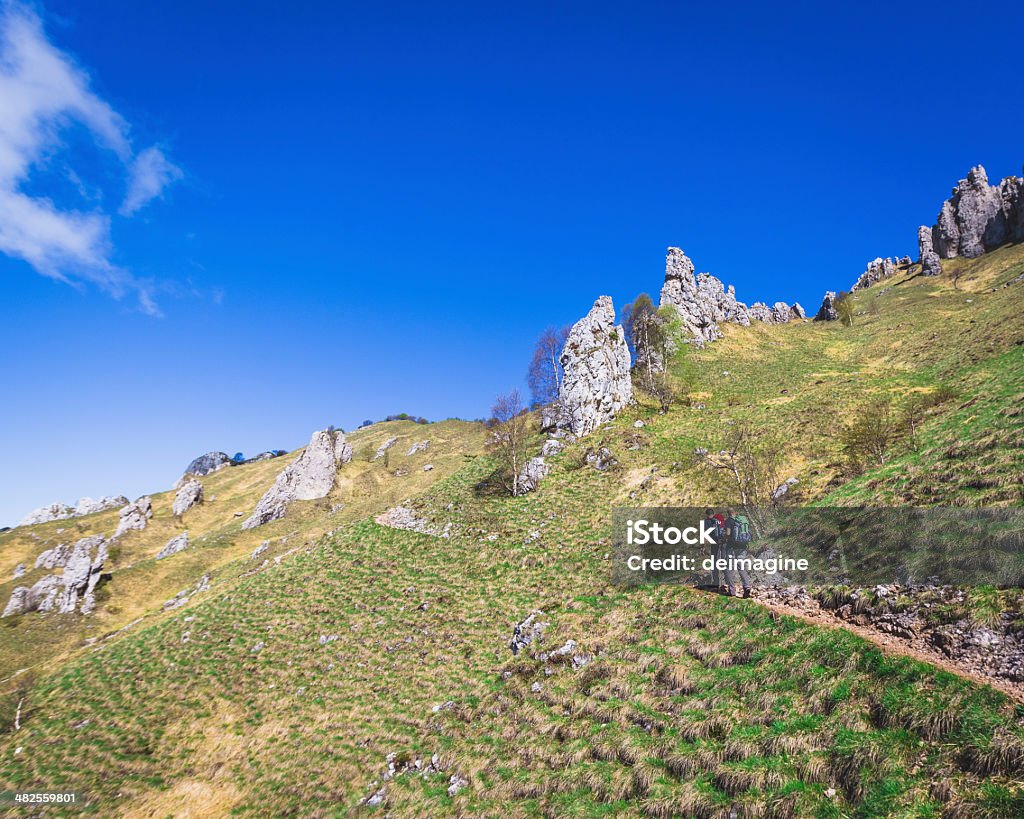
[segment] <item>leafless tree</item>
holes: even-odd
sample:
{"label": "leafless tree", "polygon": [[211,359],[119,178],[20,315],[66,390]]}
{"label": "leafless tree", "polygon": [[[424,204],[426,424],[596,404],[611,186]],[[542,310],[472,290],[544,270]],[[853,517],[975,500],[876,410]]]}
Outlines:
{"label": "leafless tree", "polygon": [[527,460],[527,447],[529,427],[529,418],[518,389],[497,397],[491,411],[494,423],[489,441],[489,447],[499,461],[500,480],[507,491],[514,496],[520,494],[520,477]]}
{"label": "leafless tree", "polygon": [[780,475],[784,454],[784,446],[776,438],[760,433],[749,424],[737,423],[727,432],[722,448],[715,452],[700,448],[694,452],[697,459],[706,468],[717,471],[725,476],[730,489],[735,492],[746,515],[753,523],[756,531],[764,532],[770,511],[782,504],[784,496],[779,490],[781,483]]}
{"label": "leafless tree", "polygon": [[558,328],[551,326],[544,330],[538,340],[528,370],[527,379],[534,405],[548,405],[557,400],[563,373],[559,358],[570,329],[566,327]]}

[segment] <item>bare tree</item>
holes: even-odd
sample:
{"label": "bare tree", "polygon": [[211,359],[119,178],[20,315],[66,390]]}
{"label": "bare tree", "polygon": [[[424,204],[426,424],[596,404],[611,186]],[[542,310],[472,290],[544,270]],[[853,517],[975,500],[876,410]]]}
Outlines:
{"label": "bare tree", "polygon": [[884,465],[889,451],[898,438],[899,429],[892,412],[889,399],[880,398],[868,402],[859,409],[855,417],[844,429],[841,434],[842,445],[852,467],[859,469],[864,458],[874,461],[879,465]]}
{"label": "bare tree", "polygon": [[844,326],[852,326],[854,322],[855,308],[854,298],[851,292],[842,291],[835,300],[834,305],[840,321]]}
{"label": "bare tree", "polygon": [[488,445],[498,460],[500,466],[499,473],[503,485],[509,493],[515,496],[520,494],[520,477],[527,460],[528,423],[529,417],[518,389],[497,397],[491,411],[494,423]]}
{"label": "bare tree", "polygon": [[557,400],[563,373],[559,358],[569,332],[569,327],[556,328],[551,326],[543,331],[537,342],[528,370],[527,379],[534,405],[548,405]]}
{"label": "bare tree", "polygon": [[782,504],[785,494],[779,490],[782,484],[780,477],[784,452],[781,441],[759,432],[747,423],[737,423],[727,433],[721,449],[715,452],[700,448],[695,451],[696,458],[704,467],[723,473],[730,489],[735,492],[745,513],[759,532],[765,531],[769,511]]}

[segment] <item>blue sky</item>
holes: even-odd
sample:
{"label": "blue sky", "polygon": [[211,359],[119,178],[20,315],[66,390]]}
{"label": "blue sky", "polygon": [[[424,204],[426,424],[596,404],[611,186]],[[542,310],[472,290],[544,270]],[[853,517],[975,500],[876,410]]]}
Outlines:
{"label": "blue sky", "polygon": [[0,271],[3,283],[0,443],[5,456],[0,525],[50,501],[168,489],[193,456],[212,449],[247,452],[300,446],[313,429],[406,411],[434,418],[483,416],[497,392],[522,384],[533,341],[546,324],[572,323],[604,292],[620,304],[661,287],[665,246],[679,245],[704,269],[735,285],[741,300],[798,300],[813,310],[825,289],[847,287],[874,255],[916,254],[916,226],[931,221],[951,186],[977,161],[995,178],[1020,172],[1024,157],[1019,4],[858,4],[828,10],[821,4],[515,4],[151,2],[51,2],[5,7],[0,96]]}

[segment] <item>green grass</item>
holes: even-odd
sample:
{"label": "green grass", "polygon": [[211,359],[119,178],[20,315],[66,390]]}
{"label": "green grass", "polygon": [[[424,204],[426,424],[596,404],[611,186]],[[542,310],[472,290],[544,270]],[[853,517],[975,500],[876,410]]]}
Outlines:
{"label": "green grass", "polygon": [[[357,454],[332,497],[296,506],[281,522],[244,534],[235,511],[249,512],[284,460],[216,472],[206,483],[215,500],[186,522],[198,546],[159,563],[151,559],[177,526],[169,517],[170,494],[156,495],[152,528],[125,540],[99,611],[92,619],[33,616],[0,623],[0,663],[7,671],[38,664],[36,682],[24,688],[23,728],[0,735],[0,779],[6,788],[71,787],[87,794],[94,815],[234,815],[551,816],[1014,816],[1023,813],[1024,710],[1001,693],[919,662],[888,655],[854,635],[774,615],[750,601],[725,600],[680,587],[617,588],[608,582],[612,506],[720,503],[727,489],[691,458],[695,446],[712,446],[734,420],[748,421],[786,440],[784,467],[804,502],[849,505],[875,503],[1021,504],[1013,477],[1023,453],[1015,397],[1024,394],[1024,321],[1017,289],[989,291],[1021,266],[1024,248],[1007,248],[975,261],[956,292],[947,280],[889,280],[861,293],[854,327],[806,323],[727,329],[726,338],[686,357],[693,403],[664,413],[643,400],[607,427],[550,460],[554,470],[535,493],[513,500],[492,491],[481,426],[454,422],[422,427],[397,421],[351,435]],[[916,442],[897,440],[889,465],[851,476],[835,434],[868,395],[941,390],[957,395],[929,410]],[[573,638],[593,660],[582,669],[507,651],[512,625],[534,609],[545,611],[548,651]],[[0,535],[0,569],[7,571],[53,543],[59,523]],[[451,537],[439,538],[378,526],[373,515],[405,500]],[[1001,591],[976,589],[964,607],[981,623],[1008,605]],[[213,586],[183,609],[161,614],[161,603],[210,572]],[[584,464],[586,447],[609,446],[620,466],[602,473]],[[282,562],[255,567],[248,555],[265,538]],[[393,433],[404,436],[386,464],[366,458]],[[75,523],[82,533],[113,529],[109,515]],[[419,775],[407,767],[436,755],[442,771]],[[383,785],[387,803],[374,811],[359,803]],[[431,437],[431,450],[404,461],[409,444]],[[144,615],[146,619],[116,637],[83,645]],[[453,773],[470,784],[452,797],[447,792]],[[383,779],[391,752],[401,772]]]}

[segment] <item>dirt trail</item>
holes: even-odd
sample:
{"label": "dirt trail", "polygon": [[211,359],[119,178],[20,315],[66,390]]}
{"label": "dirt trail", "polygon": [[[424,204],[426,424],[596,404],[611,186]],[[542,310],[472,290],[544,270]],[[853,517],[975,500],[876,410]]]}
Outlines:
{"label": "dirt trail", "polygon": [[998,677],[987,675],[960,665],[939,651],[927,645],[907,640],[872,627],[851,623],[820,607],[816,603],[798,606],[781,603],[775,600],[758,599],[756,589],[752,600],[774,612],[795,617],[805,622],[822,627],[845,629],[879,646],[882,650],[891,655],[902,656],[925,662],[977,683],[995,688],[1020,703],[1024,703],[1024,684]]}

